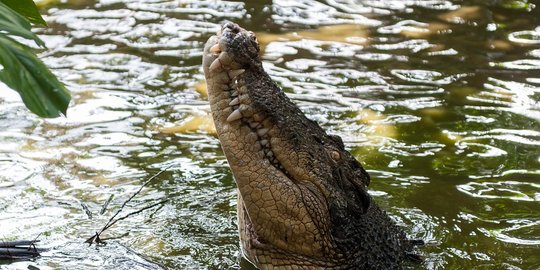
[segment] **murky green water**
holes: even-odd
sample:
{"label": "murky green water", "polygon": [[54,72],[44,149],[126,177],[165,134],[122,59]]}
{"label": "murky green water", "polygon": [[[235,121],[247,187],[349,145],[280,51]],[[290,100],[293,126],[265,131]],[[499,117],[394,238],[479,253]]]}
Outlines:
{"label": "murky green water", "polygon": [[[205,116],[209,108],[199,86],[203,77],[200,66],[203,43],[228,19],[256,32],[264,46],[265,67],[308,116],[342,138],[372,175],[371,194],[407,231],[412,238],[422,238],[428,243],[420,252],[427,258],[423,266],[432,269],[540,269],[540,250],[540,3],[526,0],[404,1],[335,0],[319,1],[250,1],[246,2],[142,0],[66,0],[42,8],[50,27],[37,30],[50,48],[41,56],[74,94],[67,118],[44,120],[28,113],[16,96],[0,86],[0,240],[32,239],[40,235],[41,247],[50,249],[33,262],[0,263],[1,269],[27,269],[29,265],[45,269],[148,269],[158,267],[142,257],[172,269],[240,269],[235,211],[236,196],[234,183],[216,137],[202,130],[172,134],[159,131],[197,116]],[[110,216],[149,176],[168,166],[172,166],[131,202],[129,212],[168,197],[171,202],[116,224],[105,237],[123,236],[104,247],[89,247],[82,242],[104,224]],[[106,214],[98,213],[112,193],[114,198]],[[86,205],[92,215],[91,219],[82,205]]]}

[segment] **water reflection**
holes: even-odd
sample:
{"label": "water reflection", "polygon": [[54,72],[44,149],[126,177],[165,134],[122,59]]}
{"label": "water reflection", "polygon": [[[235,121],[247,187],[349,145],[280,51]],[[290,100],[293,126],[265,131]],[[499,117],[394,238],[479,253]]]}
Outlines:
{"label": "water reflection", "polygon": [[[8,266],[23,269],[30,265],[45,269],[68,268],[159,268],[152,261],[173,269],[240,269],[235,211],[236,197],[234,183],[211,125],[200,63],[203,42],[226,20],[236,21],[257,33],[264,51],[265,69],[309,117],[332,133],[342,136],[347,146],[372,174],[371,193],[413,238],[423,238],[428,244],[422,251],[427,269],[480,268],[537,269],[539,178],[540,162],[539,33],[538,7],[526,1],[448,1],[440,0],[412,1],[182,1],[72,0],[49,5],[43,9],[50,28],[37,30],[49,49],[41,54],[44,60],[67,85],[74,95],[67,118],[43,120],[28,113],[17,96],[0,86],[0,239],[33,239],[38,235],[49,252],[34,262],[18,262]],[[106,221],[111,213],[151,175],[172,164],[171,168],[151,185],[129,206],[131,210],[163,198],[171,198],[169,203],[113,226],[108,237],[122,236],[99,249],[80,244]],[[107,212],[99,213],[111,194],[115,194]],[[84,212],[83,203],[92,214],[92,219]]]}
{"label": "water reflection", "polygon": [[[459,190],[469,195],[477,197],[490,199],[503,198],[507,198],[515,200],[534,201],[538,201],[540,194],[540,185],[532,183],[509,181],[503,182],[486,182],[482,183],[474,182],[458,186],[458,190]],[[521,190],[529,190],[528,192]]]}

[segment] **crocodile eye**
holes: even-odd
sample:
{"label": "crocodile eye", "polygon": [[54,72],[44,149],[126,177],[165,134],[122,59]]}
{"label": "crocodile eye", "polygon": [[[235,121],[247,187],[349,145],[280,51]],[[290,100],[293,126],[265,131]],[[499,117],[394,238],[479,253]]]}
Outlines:
{"label": "crocodile eye", "polygon": [[258,44],[258,40],[257,39],[255,33],[254,33],[250,31],[249,30],[248,34],[250,38],[253,43]]}
{"label": "crocodile eye", "polygon": [[339,152],[334,150],[331,150],[330,153],[329,152],[331,158],[335,161],[339,161],[341,158],[341,156]]}

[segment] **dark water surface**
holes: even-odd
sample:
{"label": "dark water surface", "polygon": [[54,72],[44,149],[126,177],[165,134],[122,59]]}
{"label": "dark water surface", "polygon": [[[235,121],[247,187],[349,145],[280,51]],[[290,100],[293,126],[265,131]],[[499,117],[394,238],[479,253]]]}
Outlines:
{"label": "dark water surface", "polygon": [[[250,1],[242,2],[179,0],[70,0],[41,2],[49,28],[37,30],[49,48],[41,57],[67,85],[74,97],[66,118],[44,120],[29,113],[16,96],[0,85],[0,240],[33,239],[40,234],[41,246],[50,249],[33,262],[0,263],[0,269],[28,269],[29,265],[45,269],[148,269],[152,261],[172,269],[249,269],[238,262],[238,241],[235,212],[236,198],[235,185],[218,142],[207,119],[208,106],[202,85],[201,53],[204,42],[227,19],[256,32],[264,48],[265,68],[310,118],[319,122],[326,130],[339,135],[372,176],[371,194],[406,230],[410,236],[428,242],[421,252],[426,258],[423,268],[437,269],[540,269],[540,6],[538,1],[478,0],[363,1],[359,0],[295,1]],[[172,166],[130,203],[128,212],[168,197],[171,202],[118,223],[104,236],[117,238],[104,247],[90,247],[81,243],[104,224],[109,217],[149,176],[168,166]],[[112,193],[114,197],[106,213],[99,212]],[[82,204],[93,214],[90,219]]]}

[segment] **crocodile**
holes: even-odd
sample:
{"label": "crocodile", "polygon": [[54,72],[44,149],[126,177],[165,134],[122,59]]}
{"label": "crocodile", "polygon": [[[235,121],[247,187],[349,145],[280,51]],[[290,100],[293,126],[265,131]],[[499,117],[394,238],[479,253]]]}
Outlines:
{"label": "crocodile", "polygon": [[315,122],[306,117],[264,70],[261,59],[259,44],[254,34],[229,21],[223,25],[216,35],[210,37],[205,45],[203,55],[203,68],[207,85],[209,101],[218,137],[239,191],[237,208],[241,250],[244,257],[259,269],[401,269],[406,258],[414,258],[411,249],[418,241],[408,240],[402,229],[377,205],[368,192],[370,177],[358,161],[347,151],[341,137],[327,133]]}

